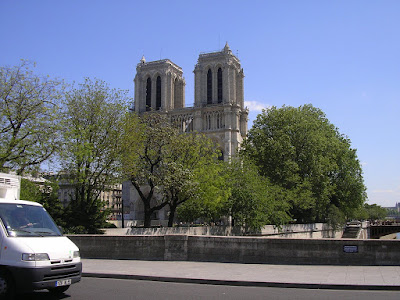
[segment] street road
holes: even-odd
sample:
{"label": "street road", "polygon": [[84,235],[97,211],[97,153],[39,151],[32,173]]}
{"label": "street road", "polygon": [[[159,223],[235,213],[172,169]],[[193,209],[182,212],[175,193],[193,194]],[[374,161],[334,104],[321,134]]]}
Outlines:
{"label": "street road", "polygon": [[330,299],[334,300],[341,299],[352,299],[372,300],[383,299],[388,300],[393,299],[400,300],[400,291],[365,291],[343,290],[326,290],[306,289],[258,287],[223,286],[200,284],[168,283],[163,282],[131,280],[88,278],[82,278],[81,282],[70,287],[68,291],[60,297],[55,297],[51,295],[46,291],[36,292],[32,294],[22,295],[17,298],[19,300],[53,300],[57,299],[86,300],[111,300],[115,299],[122,300],[129,300],[133,299],[142,300],[195,300],[216,299],[237,300],[250,299],[254,300],[263,299],[302,299],[306,300],[315,299]]}

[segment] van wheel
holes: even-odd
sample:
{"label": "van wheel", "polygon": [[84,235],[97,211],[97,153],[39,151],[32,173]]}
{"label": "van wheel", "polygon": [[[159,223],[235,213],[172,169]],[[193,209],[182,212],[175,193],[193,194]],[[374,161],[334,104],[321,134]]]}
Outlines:
{"label": "van wheel", "polygon": [[9,299],[13,299],[15,295],[15,286],[12,278],[8,273],[8,272],[4,270],[0,270],[0,299],[3,300]]}
{"label": "van wheel", "polygon": [[49,291],[50,293],[58,295],[63,293],[68,290],[68,288],[71,286],[67,285],[69,286],[65,286],[57,287],[49,289]]}

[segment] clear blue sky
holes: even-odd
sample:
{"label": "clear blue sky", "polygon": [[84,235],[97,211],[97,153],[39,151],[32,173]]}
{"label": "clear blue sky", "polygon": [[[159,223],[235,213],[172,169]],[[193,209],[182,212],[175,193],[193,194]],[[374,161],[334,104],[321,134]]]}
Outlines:
{"label": "clear blue sky", "polygon": [[370,204],[376,203],[383,206],[393,206],[400,201],[400,161],[399,157],[400,103],[400,0],[367,1],[296,1],[189,1],[79,0],[37,1],[27,0],[0,0],[0,65],[17,65],[21,58],[36,61],[36,73],[64,78],[68,82],[81,82],[84,77],[94,77],[107,81],[112,88],[128,89],[133,98],[133,81],[136,65],[144,54],[148,61],[168,58],[183,68],[186,84],[186,106],[193,105],[194,76],[192,72],[200,52],[221,50],[226,41],[241,61],[245,74],[245,100],[251,111],[249,128],[261,107],[289,105],[294,106],[310,103],[324,111],[331,122],[350,138],[362,164]]}

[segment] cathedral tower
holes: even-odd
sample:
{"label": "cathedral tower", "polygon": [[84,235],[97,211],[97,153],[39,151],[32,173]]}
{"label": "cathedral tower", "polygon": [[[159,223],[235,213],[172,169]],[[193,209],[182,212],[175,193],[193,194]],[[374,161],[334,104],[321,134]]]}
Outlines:
{"label": "cathedral tower", "polygon": [[134,80],[135,84],[135,112],[142,113],[149,111],[158,111],[166,113],[172,122],[183,132],[201,132],[213,140],[218,146],[222,153],[222,158],[227,161],[231,157],[235,155],[237,150],[247,133],[248,109],[244,107],[244,89],[243,82],[244,74],[238,58],[232,52],[227,43],[221,51],[200,54],[194,70],[195,78],[195,92],[194,107],[185,107],[185,95],[184,90],[185,84],[182,69],[168,59],[151,62],[147,62],[142,58],[136,69],[137,73]]}
{"label": "cathedral tower", "polygon": [[[135,100],[134,111],[139,114],[149,112],[162,113],[168,117],[171,122],[183,132],[203,133],[212,140],[222,152],[221,158],[227,161],[235,155],[247,133],[248,109],[244,107],[244,88],[243,84],[244,74],[238,58],[232,52],[227,43],[221,51],[200,54],[194,69],[195,85],[194,107],[185,107],[185,83],[182,70],[179,66],[167,59],[150,62],[146,62],[143,56],[136,68],[135,85]],[[142,220],[144,212],[143,204],[137,192],[129,181],[123,186],[123,196],[125,203],[131,203],[131,215],[134,220]],[[156,213],[155,218],[159,224],[167,225],[168,209],[165,207]]]}
{"label": "cathedral tower", "polygon": [[135,84],[135,111],[139,113],[152,110],[168,111],[184,107],[185,105],[185,97],[184,93],[185,81],[183,77],[182,69],[168,59],[150,62],[147,62],[143,56],[136,68],[137,73],[134,80]]}
{"label": "cathedral tower", "polygon": [[236,154],[236,152],[247,133],[248,110],[244,106],[244,88],[243,84],[244,74],[238,58],[233,54],[227,42],[222,51],[200,54],[194,70],[195,78],[195,110],[200,111],[196,116],[194,122],[194,129],[203,132],[219,144],[225,161]]}
{"label": "cathedral tower", "polygon": [[243,108],[244,104],[244,99],[243,82],[244,74],[241,68],[239,59],[233,55],[227,43],[222,51],[209,53],[200,54],[194,71],[195,77],[195,107],[201,107],[216,104],[231,104]]}

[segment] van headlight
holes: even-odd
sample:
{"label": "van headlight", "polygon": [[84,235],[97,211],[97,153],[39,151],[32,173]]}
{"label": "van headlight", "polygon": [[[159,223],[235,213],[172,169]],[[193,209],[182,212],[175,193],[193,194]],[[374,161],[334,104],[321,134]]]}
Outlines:
{"label": "van headlight", "polygon": [[46,253],[23,253],[22,256],[22,260],[25,261],[43,261],[50,260],[49,257],[50,256]]}
{"label": "van headlight", "polygon": [[80,252],[78,251],[74,251],[73,254],[73,258],[79,258],[80,256]]}

